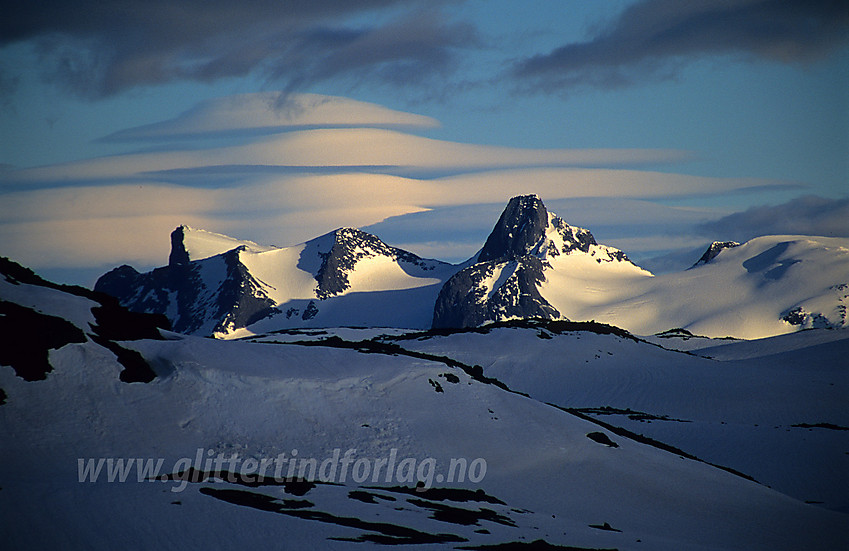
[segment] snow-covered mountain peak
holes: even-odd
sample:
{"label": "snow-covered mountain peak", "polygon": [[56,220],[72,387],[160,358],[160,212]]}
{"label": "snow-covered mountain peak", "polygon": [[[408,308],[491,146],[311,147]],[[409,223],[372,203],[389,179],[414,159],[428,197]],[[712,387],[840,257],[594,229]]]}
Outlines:
{"label": "snow-covered mountain peak", "polygon": [[[315,270],[315,278],[318,283],[316,290],[316,298],[323,299],[340,294],[351,288],[350,276],[364,261],[373,260],[372,264],[389,262],[399,264],[404,271],[414,270],[418,272],[431,270],[450,265],[434,260],[425,260],[412,253],[388,245],[375,235],[350,227],[343,227],[306,243],[304,258],[310,258],[314,252],[320,259],[320,263]],[[370,267],[360,266],[368,271]]]}
{"label": "snow-covered mountain peak", "polygon": [[549,221],[547,230],[544,238],[533,251],[536,256],[550,264],[562,255],[569,255],[575,253],[585,253],[592,257],[596,263],[624,263],[642,272],[649,273],[644,270],[632,264],[625,253],[613,247],[598,244],[591,232],[586,229],[569,225],[560,217],[553,213],[549,213]]}
{"label": "snow-covered mountain peak", "polygon": [[414,254],[388,245],[375,236],[355,228],[340,228],[307,242],[284,248],[270,247],[180,225],[171,235],[172,251],[169,265],[142,274],[129,266],[121,266],[100,277],[94,288],[111,294],[132,310],[166,314],[177,332],[231,337],[245,333],[245,328],[258,324],[265,330],[310,326],[393,326],[411,328],[426,328],[430,325],[435,297],[442,285],[459,267],[435,260],[423,259]]}
{"label": "snow-covered mountain peak", "polygon": [[542,260],[549,267],[552,260],[559,256],[577,252],[590,254],[598,262],[630,262],[624,252],[615,248],[599,245],[589,230],[568,224],[564,219],[548,210],[539,196],[535,194],[514,197],[510,200],[477,257],[478,262],[513,260],[530,255]]}
{"label": "snow-covered mountain peak", "polygon": [[94,289],[114,295],[131,310],[166,314],[176,331],[233,338],[253,333],[304,327],[464,327],[517,318],[592,320],[612,324],[644,336],[679,327],[700,335],[756,338],[813,327],[846,327],[849,298],[849,246],[846,239],[805,236],[762,236],[743,243],[713,242],[693,270],[655,276],[631,262],[621,250],[598,243],[589,230],[569,224],[547,208],[536,194],[511,198],[480,252],[460,266],[427,259],[389,245],[373,234],[345,226],[304,243],[283,248],[270,247],[180,225],[171,235],[172,249],[169,265],[143,274],[126,265],[100,277]]}
{"label": "snow-covered mountain peak", "polygon": [[579,280],[610,279],[613,273],[630,277],[643,277],[651,274],[632,264],[623,252],[597,243],[589,230],[571,226],[558,216],[548,211],[538,195],[525,195],[512,198],[503,212],[474,263],[461,270],[448,281],[441,291],[434,309],[434,327],[471,326],[514,318],[533,318],[556,319],[566,315],[551,301],[549,296],[572,295],[577,291],[571,284],[548,285],[549,278],[555,274]]}
{"label": "snow-covered mountain peak", "polygon": [[596,240],[589,230],[582,228],[568,225],[561,217],[553,213],[549,213],[548,231],[546,233],[546,238],[545,246],[548,253],[555,256],[561,253],[567,253],[573,250],[580,250],[584,252],[588,252],[591,245],[597,245]]}
{"label": "snow-covered mountain peak", "polygon": [[842,328],[847,326],[847,305],[849,301],[849,239],[794,235],[772,235],[754,238],[737,246],[722,248],[720,254],[694,269],[634,281],[628,285],[626,294],[612,287],[602,295],[596,292],[579,308],[566,308],[561,301],[552,300],[552,304],[579,320],[590,316],[599,321],[625,327],[638,334],[652,334],[673,327],[685,328],[695,334],[719,337],[758,338],[818,327]]}
{"label": "snow-covered mountain peak", "polygon": [[187,225],[179,225],[171,234],[171,251],[169,257],[169,265],[179,265],[211,257],[231,250],[241,246],[248,250],[259,252],[273,250],[277,247],[263,246],[252,241],[236,239],[225,235],[191,227]]}

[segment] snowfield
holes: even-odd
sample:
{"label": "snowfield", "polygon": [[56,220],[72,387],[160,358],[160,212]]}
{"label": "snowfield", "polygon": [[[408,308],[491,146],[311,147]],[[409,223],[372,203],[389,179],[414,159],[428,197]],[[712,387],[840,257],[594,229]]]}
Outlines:
{"label": "snowfield", "polygon": [[[768,236],[756,238],[738,247],[726,249],[709,262],[686,271],[653,277],[606,280],[593,274],[584,281],[557,279],[559,275],[553,275],[547,289],[552,289],[551,302],[571,319],[592,319],[623,327],[636,334],[650,335],[673,328],[684,328],[698,335],[752,339],[793,332],[800,328],[845,327],[849,287],[849,239],[803,236]],[[795,308],[800,314],[790,321],[785,319]],[[572,305],[573,295],[578,295],[580,304]],[[558,295],[557,290],[579,290]],[[588,271],[574,270],[583,274]]]}
{"label": "snowfield", "polygon": [[[51,285],[6,263],[0,276],[0,327],[6,336],[26,328],[4,351],[30,351],[0,362],[0,537],[10,549],[220,548],[357,549],[380,547],[470,549],[834,549],[846,547],[849,516],[849,416],[846,412],[848,334],[843,330],[810,330],[761,341],[711,341],[688,354],[663,348],[608,326],[550,321],[502,323],[479,329],[411,333],[395,329],[306,329],[255,334],[243,340],[225,341],[151,330],[159,319],[119,313],[99,294]],[[272,465],[280,457],[306,459],[338,468],[335,476],[304,481],[254,477],[260,464]],[[64,321],[84,334],[83,342],[44,344],[37,329]],[[21,363],[43,352],[50,364],[42,379],[23,380]],[[126,468],[124,483],[115,469],[117,459],[162,460],[160,472]],[[451,463],[470,465],[463,480],[447,480]],[[245,476],[212,465],[218,457],[227,457]],[[344,481],[334,451],[350,456]],[[100,475],[91,481],[98,458],[105,460]],[[125,382],[128,372],[150,382]],[[388,481],[389,457],[398,459]]]}

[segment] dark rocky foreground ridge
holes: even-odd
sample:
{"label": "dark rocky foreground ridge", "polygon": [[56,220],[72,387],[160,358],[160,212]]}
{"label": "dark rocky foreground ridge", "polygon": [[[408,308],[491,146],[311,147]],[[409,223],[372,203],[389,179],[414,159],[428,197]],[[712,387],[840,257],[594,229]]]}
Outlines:
{"label": "dark rocky foreground ridge", "polygon": [[17,375],[27,381],[44,380],[53,369],[49,359],[49,352],[71,343],[84,343],[90,340],[112,352],[124,369],[118,376],[122,382],[149,382],[154,379],[155,373],[143,357],[137,352],[124,347],[119,342],[143,339],[163,339],[159,329],[170,330],[170,323],[164,315],[132,312],[123,307],[113,296],[77,286],[58,284],[45,280],[30,270],[4,257],[0,257],[0,276],[8,283],[15,286],[28,285],[50,289],[91,301],[90,310],[95,322],[87,327],[81,327],[61,317],[45,314],[33,308],[0,299],[0,332],[13,346],[0,346],[0,365],[10,365]]}

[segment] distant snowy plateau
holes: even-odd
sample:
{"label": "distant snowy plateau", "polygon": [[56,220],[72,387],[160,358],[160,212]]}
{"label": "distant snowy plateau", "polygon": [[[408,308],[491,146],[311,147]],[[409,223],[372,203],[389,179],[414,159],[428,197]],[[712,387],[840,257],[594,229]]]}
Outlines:
{"label": "distant snowy plateau", "polygon": [[[531,195],[512,199],[479,252],[459,266],[421,258],[350,227],[286,248],[264,246],[182,226],[174,230],[168,265],[143,274],[125,265],[102,276],[93,290],[49,282],[7,258],[0,261],[0,540],[7,549],[372,549],[785,550],[849,548],[849,333],[845,325],[849,290],[849,239],[769,235],[745,243],[715,242],[690,270],[655,276],[632,263],[623,252],[597,243],[589,231],[569,225]],[[309,476],[256,476],[257,469],[285,457]]]}

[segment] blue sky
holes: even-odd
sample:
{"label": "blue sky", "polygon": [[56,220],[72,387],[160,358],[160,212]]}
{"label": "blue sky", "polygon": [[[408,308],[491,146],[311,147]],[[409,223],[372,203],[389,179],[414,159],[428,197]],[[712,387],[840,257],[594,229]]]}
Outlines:
{"label": "blue sky", "polygon": [[346,224],[366,227],[391,243],[424,255],[458,262],[476,252],[510,195],[539,192],[549,208],[655,271],[685,268],[712,239],[743,239],[775,232],[849,236],[849,3],[777,0],[625,1],[393,1],[180,1],[117,2],[87,1],[8,5],[0,31],[0,252],[58,279],[90,285],[98,273],[123,262],[145,269],[166,262],[169,231],[180,222],[268,244],[291,245]]}

